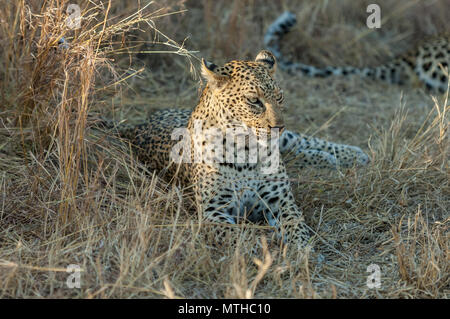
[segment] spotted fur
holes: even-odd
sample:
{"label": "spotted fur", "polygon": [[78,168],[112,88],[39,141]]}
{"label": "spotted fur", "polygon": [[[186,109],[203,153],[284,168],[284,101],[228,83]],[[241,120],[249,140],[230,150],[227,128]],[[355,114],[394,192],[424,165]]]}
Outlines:
{"label": "spotted fur", "polygon": [[202,66],[202,73],[207,81],[199,102],[193,111],[176,109],[162,110],[153,114],[147,122],[139,125],[113,125],[120,135],[131,142],[139,159],[147,164],[152,169],[166,172],[168,178],[177,178],[183,185],[192,185],[198,210],[204,220],[209,222],[236,224],[243,221],[264,222],[275,227],[280,237],[287,242],[303,247],[308,243],[310,235],[302,213],[295,202],[283,159],[276,171],[270,174],[262,173],[261,168],[268,165],[267,158],[259,157],[257,163],[212,163],[208,162],[194,163],[191,153],[191,163],[176,164],[169,154],[178,141],[171,138],[175,128],[186,128],[191,133],[190,144],[202,148],[208,146],[194,133],[196,120],[203,122],[203,129],[217,128],[223,133],[228,128],[244,126],[254,129],[257,135],[268,134],[270,129],[277,128],[283,131],[279,139],[279,150],[286,160],[296,160],[301,167],[311,166],[333,168],[340,166],[366,165],[368,161],[367,155],[357,147],[333,143],[285,130],[282,113],[283,103],[283,93],[273,76],[277,66],[275,57],[269,51],[261,51],[254,61],[232,61],[222,66],[203,61]]}
{"label": "spotted fur", "polygon": [[289,12],[283,12],[269,27],[265,36],[264,41],[266,48],[272,51],[278,60],[281,69],[291,74],[301,74],[312,77],[346,76],[355,75],[398,85],[408,84],[413,85],[419,82],[429,90],[442,93],[446,92],[448,87],[448,69],[450,62],[450,34],[432,38],[426,41],[416,48],[380,66],[359,68],[350,66],[340,67],[330,66],[322,68],[317,67],[287,60],[281,53],[280,46],[284,36],[291,30],[296,23],[296,18],[294,14]]}

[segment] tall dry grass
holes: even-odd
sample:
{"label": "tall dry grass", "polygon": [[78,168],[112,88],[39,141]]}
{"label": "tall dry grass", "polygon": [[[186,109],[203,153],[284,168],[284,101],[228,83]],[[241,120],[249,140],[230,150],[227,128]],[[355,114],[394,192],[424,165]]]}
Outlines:
{"label": "tall dry grass", "polygon": [[[286,39],[283,50],[295,59],[317,64],[376,63],[412,47],[419,38],[447,30],[450,11],[446,1],[382,1],[383,27],[375,32],[365,28],[365,3],[318,1],[161,1],[149,4],[122,1],[84,3],[81,29],[71,30],[65,25],[67,1],[3,1],[0,17],[1,65],[0,190],[0,297],[5,298],[130,298],[161,297],[216,298],[287,297],[310,298],[449,298],[449,209],[450,205],[448,128],[449,106],[447,96],[432,99],[423,91],[355,80],[291,78],[284,74],[278,75],[286,93],[288,128],[336,141],[360,146],[371,155],[372,162],[368,168],[333,172],[290,169],[297,201],[316,234],[315,251],[307,255],[295,255],[279,244],[269,228],[250,225],[242,227],[242,237],[236,247],[225,241],[220,244],[210,241],[208,227],[199,223],[189,190],[165,183],[135,160],[127,145],[95,129],[95,113],[120,120],[139,121],[158,108],[179,106],[192,109],[198,97],[195,58],[205,57],[218,63],[237,58],[252,58],[263,45],[262,38],[266,27],[285,9],[295,12],[299,21],[296,28]],[[377,263],[382,271],[382,287],[374,290],[366,287],[367,265]],[[81,289],[68,289],[66,266],[77,263],[81,268]],[[58,43],[62,36],[69,41],[66,49]],[[261,247],[255,256],[251,252],[255,246]]]}

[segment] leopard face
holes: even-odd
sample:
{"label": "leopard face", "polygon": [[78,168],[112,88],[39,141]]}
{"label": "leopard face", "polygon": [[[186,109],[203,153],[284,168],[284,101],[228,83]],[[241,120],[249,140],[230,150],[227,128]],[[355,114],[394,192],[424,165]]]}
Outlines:
{"label": "leopard face", "polygon": [[208,82],[204,94],[204,114],[210,115],[208,120],[212,120],[212,124],[224,128],[236,126],[243,124],[248,127],[255,129],[256,133],[262,132],[269,133],[272,128],[284,129],[284,123],[282,115],[283,99],[283,93],[273,76],[276,69],[276,59],[269,51],[261,51],[254,61],[231,61],[220,67],[206,61],[202,62],[202,73]]}

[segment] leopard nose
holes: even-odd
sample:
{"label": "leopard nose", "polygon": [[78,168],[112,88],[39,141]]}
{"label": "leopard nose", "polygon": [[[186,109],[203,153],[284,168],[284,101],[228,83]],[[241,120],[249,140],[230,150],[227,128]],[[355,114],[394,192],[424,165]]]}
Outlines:
{"label": "leopard nose", "polygon": [[282,133],[285,127],[284,125],[280,125],[276,126],[268,126],[272,129],[274,129],[274,128],[278,129],[280,133]]}

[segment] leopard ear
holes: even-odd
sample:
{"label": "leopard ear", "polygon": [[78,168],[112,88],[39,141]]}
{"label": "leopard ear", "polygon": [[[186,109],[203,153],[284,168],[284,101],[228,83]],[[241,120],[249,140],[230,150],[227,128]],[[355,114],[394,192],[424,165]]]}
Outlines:
{"label": "leopard ear", "polygon": [[217,87],[220,86],[229,79],[229,75],[223,67],[219,67],[215,64],[202,59],[202,63],[201,70],[203,76],[208,82],[208,83]]}
{"label": "leopard ear", "polygon": [[269,51],[265,50],[263,50],[259,52],[255,59],[255,62],[259,62],[266,66],[272,74],[276,71],[276,67],[277,65],[275,56]]}

